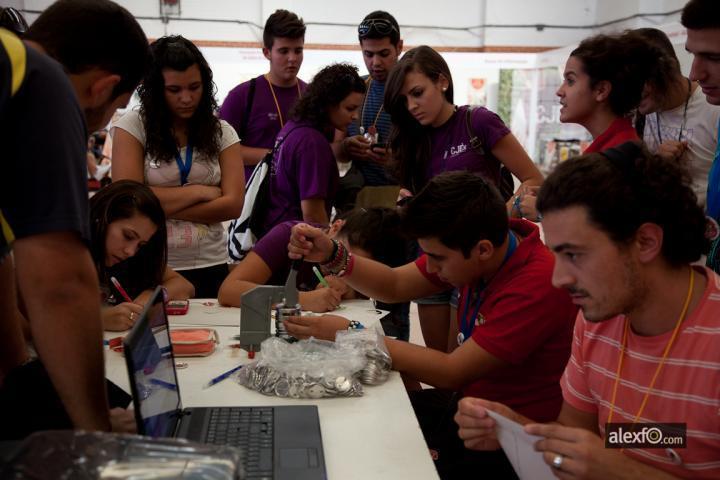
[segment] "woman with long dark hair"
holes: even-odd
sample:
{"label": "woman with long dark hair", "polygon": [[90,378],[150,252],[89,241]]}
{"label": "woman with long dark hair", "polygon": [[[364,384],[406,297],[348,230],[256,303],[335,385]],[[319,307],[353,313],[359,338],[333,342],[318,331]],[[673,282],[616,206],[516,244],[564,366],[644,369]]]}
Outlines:
{"label": "woman with long dark hair", "polygon": [[216,297],[219,286],[227,274],[227,254],[224,228],[221,222],[239,217],[244,198],[244,174],[238,136],[229,124],[214,117],[217,106],[212,73],[205,59],[193,43],[180,36],[158,38],[150,47],[152,60],[139,89],[140,109],[126,114],[113,125],[113,178],[136,180],[148,184],[160,201],[167,217],[168,263],[192,282],[199,297]]}
{"label": "woman with long dark hair", "polygon": [[[515,137],[496,114],[482,107],[475,108],[453,105],[453,81],[447,64],[439,53],[427,46],[421,46],[408,51],[391,71],[386,85],[384,107],[391,115],[394,127],[390,139],[395,175],[402,186],[411,193],[417,193],[433,176],[446,171],[465,170],[478,173],[496,185],[500,184],[500,167],[504,166],[525,185],[538,185],[542,183],[542,176]],[[470,143],[473,136],[483,143],[481,148],[476,148]]]}
{"label": "woman with long dark hair", "polygon": [[260,236],[282,221],[299,220],[324,225],[328,224],[339,177],[336,161],[330,145],[334,137],[335,130],[345,130],[349,124],[356,120],[366,86],[359,76],[355,66],[340,63],[328,66],[319,71],[291,112],[291,118],[279,133],[276,142],[270,178],[270,204],[264,216]]}
{"label": "woman with long dark hair", "polygon": [[[99,190],[90,200],[91,242],[91,252],[98,274],[104,306],[102,313],[104,330],[125,330],[131,327],[155,288],[160,284],[166,289],[169,299],[186,299],[194,294],[194,289],[191,283],[167,266],[167,235],[165,225],[165,215],[159,201],[149,188],[135,181],[121,180]],[[109,280],[114,276],[133,302],[126,301],[122,292]]]}
{"label": "woman with long dark hair", "polygon": [[[521,181],[521,188],[542,184],[542,176],[513,134],[496,114],[482,107],[456,106],[453,102],[453,81],[447,64],[439,53],[426,45],[409,50],[392,70],[386,83],[384,105],[386,111],[391,115],[393,126],[389,144],[392,154],[394,175],[402,187],[401,196],[416,194],[434,176],[449,171],[466,170],[482,176],[497,186],[501,187],[501,167],[503,166]],[[426,345],[442,351],[447,351],[450,323],[450,291],[417,300],[421,327]],[[512,199],[508,204],[508,212],[514,215]]]}

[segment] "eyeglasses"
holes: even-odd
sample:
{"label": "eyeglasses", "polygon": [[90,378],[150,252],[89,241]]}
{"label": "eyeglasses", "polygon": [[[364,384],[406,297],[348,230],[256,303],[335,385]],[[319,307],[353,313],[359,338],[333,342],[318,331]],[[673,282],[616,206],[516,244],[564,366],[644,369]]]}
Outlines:
{"label": "eyeglasses", "polygon": [[389,20],[380,18],[378,19],[372,19],[365,21],[358,26],[358,33],[361,38],[365,38],[373,30],[381,35],[389,35],[393,31],[400,33],[398,30]]}

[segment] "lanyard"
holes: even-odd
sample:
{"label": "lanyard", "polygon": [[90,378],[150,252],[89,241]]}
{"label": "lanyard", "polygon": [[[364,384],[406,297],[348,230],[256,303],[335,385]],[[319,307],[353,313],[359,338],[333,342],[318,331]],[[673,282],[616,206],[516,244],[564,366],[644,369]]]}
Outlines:
{"label": "lanyard", "polygon": [[[269,77],[269,74],[264,74],[267,81],[274,101],[278,115],[280,126],[282,129],[284,126],[284,124],[282,112],[272,84]],[[299,82],[296,78],[296,86],[298,93],[298,100],[302,95],[300,88]]]}
{"label": "lanyard", "polygon": [[[471,287],[467,285],[465,293],[466,299],[461,318],[461,333],[458,334],[458,344],[460,345],[470,337],[474,328],[476,319],[480,308],[483,302],[482,293],[488,285],[482,282],[475,291],[471,292]],[[500,268],[505,264],[517,248],[517,239],[513,233],[509,231],[509,241],[508,248]],[[471,316],[467,315],[472,299],[475,303]]]}
{"label": "lanyard", "polygon": [[[642,402],[633,420],[633,427],[640,417],[648,401],[649,396],[652,391],[678,333],[681,325],[687,313],[693,292],[694,282],[694,270],[690,266],[690,278],[688,290],[682,310],[677,320],[671,336],[665,347],[662,357],[656,369],[649,386],[645,392]],[[611,424],[615,405],[616,396],[622,370],[623,360],[627,346],[627,339],[629,327],[629,320],[625,317],[624,324],[624,328],[619,360],[614,383],[608,418],[606,424]]]}
{"label": "lanyard", "polygon": [[[370,94],[372,83],[372,77],[368,77],[368,81],[366,81],[366,94],[363,101],[363,105],[361,111],[358,121],[360,134],[364,134],[364,131],[368,131],[374,135],[377,131],[376,125],[380,115],[384,109],[384,105],[381,104],[377,112],[371,125],[369,125],[367,130],[364,130],[363,124],[364,120],[364,116],[367,100]],[[371,127],[374,131],[370,132]]]}
{"label": "lanyard", "polygon": [[176,154],[176,161],[180,174],[181,186],[187,183],[188,176],[192,166],[192,146],[188,143],[186,147],[185,162],[182,161],[179,150]]}

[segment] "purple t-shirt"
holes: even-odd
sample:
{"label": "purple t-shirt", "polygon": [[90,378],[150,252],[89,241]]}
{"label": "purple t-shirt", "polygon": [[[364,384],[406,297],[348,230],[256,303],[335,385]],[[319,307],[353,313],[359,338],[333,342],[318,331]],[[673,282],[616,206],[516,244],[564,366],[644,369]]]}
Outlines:
{"label": "purple t-shirt", "polygon": [[[284,285],[291,267],[291,261],[288,256],[288,245],[290,238],[292,227],[301,222],[297,221],[287,221],[279,224],[274,227],[255,244],[253,250],[268,266],[272,273],[270,279],[265,283],[269,285]],[[313,272],[311,263],[303,262],[297,277],[297,286],[299,290],[306,291],[314,289],[317,285],[318,281]],[[321,225],[311,224],[314,226],[321,228]]]}
{"label": "purple t-shirt", "polygon": [[[426,181],[443,172],[465,170],[471,172],[476,172],[495,184],[499,183],[500,162],[495,158],[478,154],[470,145],[470,136],[467,125],[466,116],[467,106],[461,106],[457,110],[445,124],[431,131],[431,157],[428,168]],[[494,113],[483,107],[476,107],[473,111],[471,117],[471,126],[474,133],[480,140],[485,151],[491,151],[497,142],[511,132],[501,119]]]}
{"label": "purple t-shirt", "polygon": [[339,180],[339,172],[329,141],[320,131],[306,123],[289,120],[278,135],[277,141],[282,143],[273,160],[270,177],[270,204],[263,225],[262,232],[267,232],[274,226],[283,221],[303,219],[301,201],[311,199],[324,199],[327,213],[329,217]]}
{"label": "purple t-shirt", "polygon": [[[298,79],[298,84],[290,87],[272,86],[280,108],[279,115],[268,81],[263,74],[256,78],[255,91],[252,106],[244,135],[240,130],[248,99],[250,87],[250,80],[237,86],[228,93],[218,113],[219,117],[229,123],[236,131],[241,138],[241,142],[244,146],[272,149],[276,137],[281,128],[281,117],[283,125],[288,121],[290,111],[299,97],[298,92],[298,86],[301,93],[305,91],[307,87],[306,83]],[[245,178],[249,179],[254,168],[253,164],[245,167]]]}

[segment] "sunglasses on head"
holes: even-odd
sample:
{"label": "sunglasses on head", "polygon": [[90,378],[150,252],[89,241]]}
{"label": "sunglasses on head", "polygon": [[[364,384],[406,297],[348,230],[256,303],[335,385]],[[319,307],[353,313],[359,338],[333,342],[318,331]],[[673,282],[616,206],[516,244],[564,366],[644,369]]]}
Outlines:
{"label": "sunglasses on head", "polygon": [[398,32],[398,30],[389,20],[383,19],[371,19],[365,21],[358,26],[358,33],[361,38],[365,37],[372,31],[374,31],[381,35],[388,35],[393,31]]}

